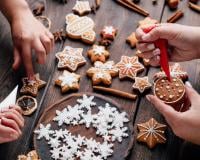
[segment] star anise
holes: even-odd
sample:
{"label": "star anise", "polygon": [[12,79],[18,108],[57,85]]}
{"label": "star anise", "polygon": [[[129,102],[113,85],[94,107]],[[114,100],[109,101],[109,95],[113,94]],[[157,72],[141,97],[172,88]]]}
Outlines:
{"label": "star anise", "polygon": [[60,42],[65,40],[67,37],[67,36],[66,32],[62,29],[59,31],[57,31],[53,33],[55,42],[61,41]]}

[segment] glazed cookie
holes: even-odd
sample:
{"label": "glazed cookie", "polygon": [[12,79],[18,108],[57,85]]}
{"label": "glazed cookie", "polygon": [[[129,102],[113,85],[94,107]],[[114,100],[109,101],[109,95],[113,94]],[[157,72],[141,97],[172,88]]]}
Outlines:
{"label": "glazed cookie", "polygon": [[83,49],[81,48],[73,48],[69,46],[66,46],[62,52],[60,52],[56,53],[56,58],[57,58],[59,62],[58,63],[58,68],[61,69],[67,69],[74,72],[75,71],[76,71],[78,67],[84,65],[86,62],[85,58],[82,55]]}
{"label": "glazed cookie", "polygon": [[138,124],[137,123],[137,127],[139,131],[137,138],[138,143],[139,142],[143,142],[146,143],[149,148],[154,148],[157,144],[161,144],[166,143],[165,132],[167,126],[159,123],[153,118],[150,119],[150,120],[144,123]]}
{"label": "glazed cookie", "polygon": [[116,66],[119,70],[119,78],[122,79],[126,78],[130,78],[134,80],[137,75],[137,73],[142,71],[144,70],[144,66],[140,63],[139,64],[138,57],[136,56],[130,57],[126,56],[122,56],[120,62],[116,64]]}
{"label": "glazed cookie", "polygon": [[105,63],[99,62],[101,61],[97,61],[94,63],[94,67],[92,67],[87,71],[87,75],[92,78],[93,85],[96,85],[102,83],[106,85],[111,85],[112,81],[112,77],[114,77],[118,75],[118,68],[115,67],[114,62],[115,61],[109,61]]}
{"label": "glazed cookie", "polygon": [[140,21],[139,22],[139,26],[138,24],[139,28],[141,26],[153,24],[157,24],[159,22],[157,20],[153,19],[150,17],[146,17],[146,18]]}
{"label": "glazed cookie", "polygon": [[73,10],[76,14],[77,13],[81,16],[87,13],[91,12],[91,10],[90,5],[88,1],[83,1],[77,0],[75,6],[74,5]]}
{"label": "glazed cookie", "polygon": [[78,90],[79,88],[80,75],[73,73],[67,72],[69,71],[64,70],[63,74],[60,76],[58,78],[55,82],[55,84],[61,87],[62,94],[63,93],[65,93],[69,91],[70,90]]}
{"label": "glazed cookie", "polygon": [[149,81],[147,76],[145,77],[135,77],[135,82],[132,87],[135,89],[140,91],[140,93],[142,93],[146,90],[151,88],[152,85],[151,84]]}
{"label": "glazed cookie", "polygon": [[93,45],[92,49],[91,49],[87,52],[88,56],[91,60],[93,62],[98,61],[105,62],[108,57],[109,57],[110,53],[106,50],[104,46],[94,45]]}
{"label": "glazed cookie", "polygon": [[34,150],[30,151],[27,155],[19,155],[17,159],[18,160],[40,160],[38,155],[36,151]]}
{"label": "glazed cookie", "polygon": [[173,107],[178,111],[182,111],[184,107],[185,95],[185,87],[182,81],[182,80],[179,79],[174,77],[171,77],[171,82],[165,77],[161,78],[160,78],[155,82],[154,87],[154,94],[161,100],[165,103]]}
{"label": "glazed cookie", "polygon": [[126,40],[127,43],[131,45],[130,46],[133,48],[137,46],[136,45],[138,41],[136,37],[135,32],[132,32],[131,35],[128,36]]}
{"label": "glazed cookie", "polygon": [[41,80],[40,79],[39,74],[37,74],[36,73],[35,78],[34,80],[29,80],[28,77],[22,78],[23,85],[20,91],[21,94],[26,94],[36,97],[38,93],[38,90],[42,88],[46,85],[46,82]]}
{"label": "glazed cookie", "polygon": [[72,14],[68,14],[66,17],[66,25],[67,23],[66,31],[68,36],[73,39],[80,39],[84,42],[89,44],[93,44],[95,41],[96,37],[96,33],[94,31],[94,21],[90,18],[86,16],[80,17],[76,15]]}
{"label": "glazed cookie", "polygon": [[[176,77],[182,79],[184,81],[188,79],[188,75],[187,72],[184,71],[181,67],[179,63],[175,63],[172,65],[170,65],[170,73],[171,77]],[[154,80],[164,77],[166,77],[166,75],[164,71],[161,71],[157,73],[154,75]]]}
{"label": "glazed cookie", "polygon": [[17,101],[16,104],[21,107],[22,111],[22,114],[25,115],[31,115],[37,108],[37,100],[34,98],[30,96],[24,96],[20,97]]}
{"label": "glazed cookie", "polygon": [[116,38],[117,33],[117,29],[112,26],[104,26],[103,30],[101,32],[101,37],[102,35],[103,39],[107,39],[114,40],[115,36]]}

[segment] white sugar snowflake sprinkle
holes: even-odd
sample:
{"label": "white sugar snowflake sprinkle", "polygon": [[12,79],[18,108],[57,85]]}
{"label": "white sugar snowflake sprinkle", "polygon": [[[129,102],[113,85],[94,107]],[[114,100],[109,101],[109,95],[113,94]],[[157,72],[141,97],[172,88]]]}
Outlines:
{"label": "white sugar snowflake sprinkle", "polygon": [[40,124],[39,129],[34,131],[35,134],[39,134],[38,135],[37,139],[40,139],[44,137],[47,141],[48,140],[50,139],[50,135],[54,134],[54,131],[49,129],[51,128],[51,124],[47,124],[45,127],[43,124]]}
{"label": "white sugar snowflake sprinkle", "polygon": [[48,143],[51,147],[52,148],[58,148],[61,142],[59,139],[55,138],[50,138]]}
{"label": "white sugar snowflake sprinkle", "polygon": [[107,159],[107,157],[111,156],[113,152],[113,148],[112,150],[113,146],[114,145],[105,141],[103,143],[99,145],[99,147],[100,153],[99,151],[101,158]]}
{"label": "white sugar snowflake sprinkle", "polygon": [[99,148],[98,150],[100,143],[95,140],[91,138],[89,140],[88,138],[85,142],[85,146],[86,145],[88,150],[92,150],[91,151],[96,153],[99,152]]}
{"label": "white sugar snowflake sprinkle", "polygon": [[79,124],[85,124],[86,128],[89,128],[93,121],[93,116],[90,110],[89,112],[88,110],[87,114],[82,114],[82,118],[79,122]]}
{"label": "white sugar snowflake sprinkle", "polygon": [[69,124],[70,122],[71,121],[67,118],[70,116],[69,113],[65,107],[62,111],[56,110],[56,115],[57,115],[53,120],[58,122],[58,126],[60,126],[64,124],[64,123]]}
{"label": "white sugar snowflake sprinkle", "polygon": [[94,154],[91,150],[87,149],[86,150],[85,149],[81,158],[80,156],[80,160],[93,160]]}
{"label": "white sugar snowflake sprinkle", "polygon": [[127,115],[125,112],[119,113],[120,112],[116,113],[113,119],[112,125],[110,126],[115,127],[123,127],[124,125],[124,123],[129,122],[129,118],[128,120]]}
{"label": "white sugar snowflake sprinkle", "polygon": [[77,101],[80,105],[78,106],[82,109],[83,108],[87,108],[85,109],[90,110],[92,106],[95,106],[96,104],[97,103],[93,101],[94,97],[95,96],[90,96],[90,97],[84,94],[82,98],[83,99],[77,99]]}
{"label": "white sugar snowflake sprinkle", "polygon": [[113,141],[118,140],[118,142],[122,142],[122,138],[124,137],[128,137],[128,134],[126,133],[128,129],[127,127],[120,128],[118,127],[114,129],[113,129],[110,131],[109,132],[112,136],[112,141],[115,142]]}
{"label": "white sugar snowflake sprinkle", "polygon": [[63,132],[63,130],[61,129],[59,130],[55,130],[55,132],[53,136],[57,139],[62,139],[64,137]]}
{"label": "white sugar snowflake sprinkle", "polygon": [[52,148],[54,149],[50,150],[51,156],[54,160],[56,160],[60,159],[60,149],[58,148]]}

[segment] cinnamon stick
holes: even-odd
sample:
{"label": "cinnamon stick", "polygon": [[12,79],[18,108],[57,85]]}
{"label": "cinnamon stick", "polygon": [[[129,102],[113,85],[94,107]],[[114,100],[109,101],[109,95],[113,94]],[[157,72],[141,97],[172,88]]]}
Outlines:
{"label": "cinnamon stick", "polygon": [[184,13],[180,10],[177,11],[171,16],[167,19],[167,22],[170,23],[174,23],[179,19],[182,17],[183,17]]}
{"label": "cinnamon stick", "polygon": [[130,9],[144,16],[148,16],[150,14],[148,12],[140,7],[134,3],[130,1],[126,0],[116,0],[118,3],[124,6],[125,6]]}
{"label": "cinnamon stick", "polygon": [[190,2],[189,3],[189,7],[194,10],[198,12],[200,12],[200,5],[194,4]]}
{"label": "cinnamon stick", "polygon": [[103,91],[107,93],[108,93],[121,97],[129,99],[134,100],[137,98],[137,95],[132,94],[118,90],[116,89],[104,87],[98,86],[93,86],[93,89],[97,91]]}

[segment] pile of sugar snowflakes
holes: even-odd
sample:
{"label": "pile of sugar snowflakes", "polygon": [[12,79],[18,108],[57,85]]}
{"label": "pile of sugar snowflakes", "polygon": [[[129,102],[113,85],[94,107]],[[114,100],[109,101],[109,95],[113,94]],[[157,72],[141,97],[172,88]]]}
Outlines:
{"label": "pile of sugar snowflakes", "polygon": [[[123,138],[128,137],[128,128],[124,126],[129,120],[125,112],[119,112],[115,107],[111,107],[109,103],[106,103],[105,106],[98,106],[94,101],[94,96],[83,95],[82,99],[77,99],[77,104],[74,106],[68,106],[61,111],[57,110],[56,115],[53,120],[57,123],[58,126],[69,125],[75,126],[76,125],[85,125],[86,128],[94,127],[96,130],[96,135],[101,136],[104,142],[99,142],[92,138],[89,139],[83,136],[79,135],[72,135],[69,130],[60,128],[56,130],[51,129],[51,125],[50,123],[45,126],[42,124],[40,124],[39,129],[35,131],[38,140],[45,138],[50,147],[51,158],[55,160],[72,160],[76,159],[85,160],[104,160],[113,154],[115,141],[122,142]],[[91,109],[96,106],[98,107],[98,112],[93,114]]]}

